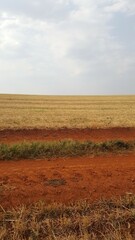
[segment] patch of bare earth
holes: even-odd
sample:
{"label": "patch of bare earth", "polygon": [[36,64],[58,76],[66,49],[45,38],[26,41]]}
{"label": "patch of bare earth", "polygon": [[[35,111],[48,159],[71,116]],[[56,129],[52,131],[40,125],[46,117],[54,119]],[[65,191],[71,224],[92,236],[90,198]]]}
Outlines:
{"label": "patch of bare earth", "polygon": [[10,129],[0,130],[0,143],[16,143],[24,141],[51,141],[55,140],[56,141],[65,139],[80,140],[89,140],[98,142],[101,141],[114,140],[118,139],[125,140],[135,140],[135,128],[119,128],[99,129],[92,129],[88,128],[82,129],[72,129],[64,128],[62,129],[20,129],[16,130]]}
{"label": "patch of bare earth", "polygon": [[125,155],[112,155],[97,156],[92,158],[88,157],[54,159],[50,161],[44,160],[32,160],[10,161],[0,162],[0,203],[4,208],[8,208],[12,206],[17,206],[21,204],[30,204],[38,201],[39,200],[44,200],[49,203],[54,201],[60,203],[67,203],[78,200],[87,199],[91,202],[98,200],[102,198],[108,199],[114,196],[121,196],[128,192],[129,193],[135,193],[135,155],[132,153]]}

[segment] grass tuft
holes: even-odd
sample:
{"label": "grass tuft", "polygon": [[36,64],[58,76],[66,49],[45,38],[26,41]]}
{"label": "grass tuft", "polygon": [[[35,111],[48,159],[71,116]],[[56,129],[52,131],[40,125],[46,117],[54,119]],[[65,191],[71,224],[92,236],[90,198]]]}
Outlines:
{"label": "grass tuft", "polygon": [[59,157],[73,157],[78,156],[89,155],[116,152],[133,151],[135,148],[135,141],[125,142],[120,140],[103,142],[99,143],[95,143],[90,141],[81,142],[77,141],[73,141],[65,140],[66,141],[50,142],[43,142],[45,143],[39,142],[27,143],[27,142],[11,145],[4,144],[0,144],[0,160],[24,159],[44,158]]}

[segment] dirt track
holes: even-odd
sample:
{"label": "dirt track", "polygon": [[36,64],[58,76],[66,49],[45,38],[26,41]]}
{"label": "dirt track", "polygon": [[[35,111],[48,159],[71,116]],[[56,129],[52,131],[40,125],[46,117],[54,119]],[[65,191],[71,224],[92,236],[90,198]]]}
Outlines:
{"label": "dirt track", "polygon": [[115,196],[119,196],[129,192],[135,193],[135,155],[131,154],[129,155],[109,155],[96,157],[92,158],[56,159],[50,161],[44,160],[29,160],[6,162],[0,162],[0,204],[4,207],[16,206],[22,204],[28,204],[40,200],[44,200],[47,202],[53,202],[53,201],[66,203],[70,201],[85,199],[92,201],[102,198],[109,198]]}
{"label": "dirt track", "polygon": [[0,133],[0,143],[13,143],[25,141],[41,141],[60,140],[65,139],[84,140],[90,140],[100,142],[98,141],[114,140],[118,139],[125,140],[135,140],[135,128],[119,128],[99,129],[88,129],[90,128],[82,129],[70,129],[65,128],[61,129],[34,129],[10,130],[12,129],[6,130],[1,130]]}
{"label": "dirt track", "polygon": [[[44,160],[32,160],[10,161],[0,162],[0,205],[6,208],[23,204],[29,204],[40,200],[44,200],[47,202],[53,202],[53,201],[66,203],[72,201],[84,199],[88,199],[91,201],[99,200],[101,198],[109,198],[115,196],[121,196],[127,192],[131,192],[135,194],[135,153],[128,153],[125,155],[107,155],[90,158],[91,157],[70,158],[54,159],[50,161]],[[0,131],[0,142],[11,143],[27,140],[29,141],[42,140],[42,141],[49,140],[58,140],[68,138],[80,140],[86,140],[101,141],[117,139],[130,140],[135,140],[135,129],[127,128],[117,128],[115,129],[78,129],[44,130],[19,130],[15,131],[11,130],[6,130]]]}

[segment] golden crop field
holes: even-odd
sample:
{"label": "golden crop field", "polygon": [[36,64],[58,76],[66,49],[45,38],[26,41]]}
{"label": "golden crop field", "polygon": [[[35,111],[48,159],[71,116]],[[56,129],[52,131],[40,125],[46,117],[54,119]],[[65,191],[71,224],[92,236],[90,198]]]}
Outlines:
{"label": "golden crop field", "polygon": [[61,128],[65,127],[70,128],[97,128],[122,127],[135,127],[135,96],[45,96],[23,95],[12,95],[0,94],[0,129],[13,128]]}

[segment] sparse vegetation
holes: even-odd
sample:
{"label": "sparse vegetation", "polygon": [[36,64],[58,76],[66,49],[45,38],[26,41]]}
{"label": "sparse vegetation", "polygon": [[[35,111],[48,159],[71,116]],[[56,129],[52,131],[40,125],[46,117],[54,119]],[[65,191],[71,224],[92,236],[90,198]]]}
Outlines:
{"label": "sparse vegetation", "polygon": [[41,158],[62,157],[70,157],[88,155],[107,153],[111,153],[109,152],[115,153],[127,151],[131,151],[135,150],[135,141],[133,141],[125,142],[120,140],[103,142],[99,143],[96,143],[88,141],[82,142],[76,141],[70,140],[72,141],[66,140],[65,141],[49,142],[42,142],[44,143],[37,142],[29,143],[29,142],[10,145],[6,144],[0,144],[0,160],[20,159]]}
{"label": "sparse vegetation", "polygon": [[51,180],[46,180],[45,184],[48,185],[56,187],[61,186],[66,184],[66,183],[65,179],[49,179]]}
{"label": "sparse vegetation", "polygon": [[60,128],[64,127],[71,128],[97,128],[120,127],[135,127],[135,96],[49,96],[7,95],[0,95],[0,129],[15,128]]}
{"label": "sparse vegetation", "polygon": [[101,201],[94,204],[90,204],[86,201],[76,203],[67,205],[57,204],[46,205],[44,202],[40,202],[34,205],[28,207],[24,206],[8,211],[4,210],[1,206],[0,211],[0,240],[44,240],[42,239],[51,240],[135,240],[135,196],[128,194],[124,197],[116,200]]}

